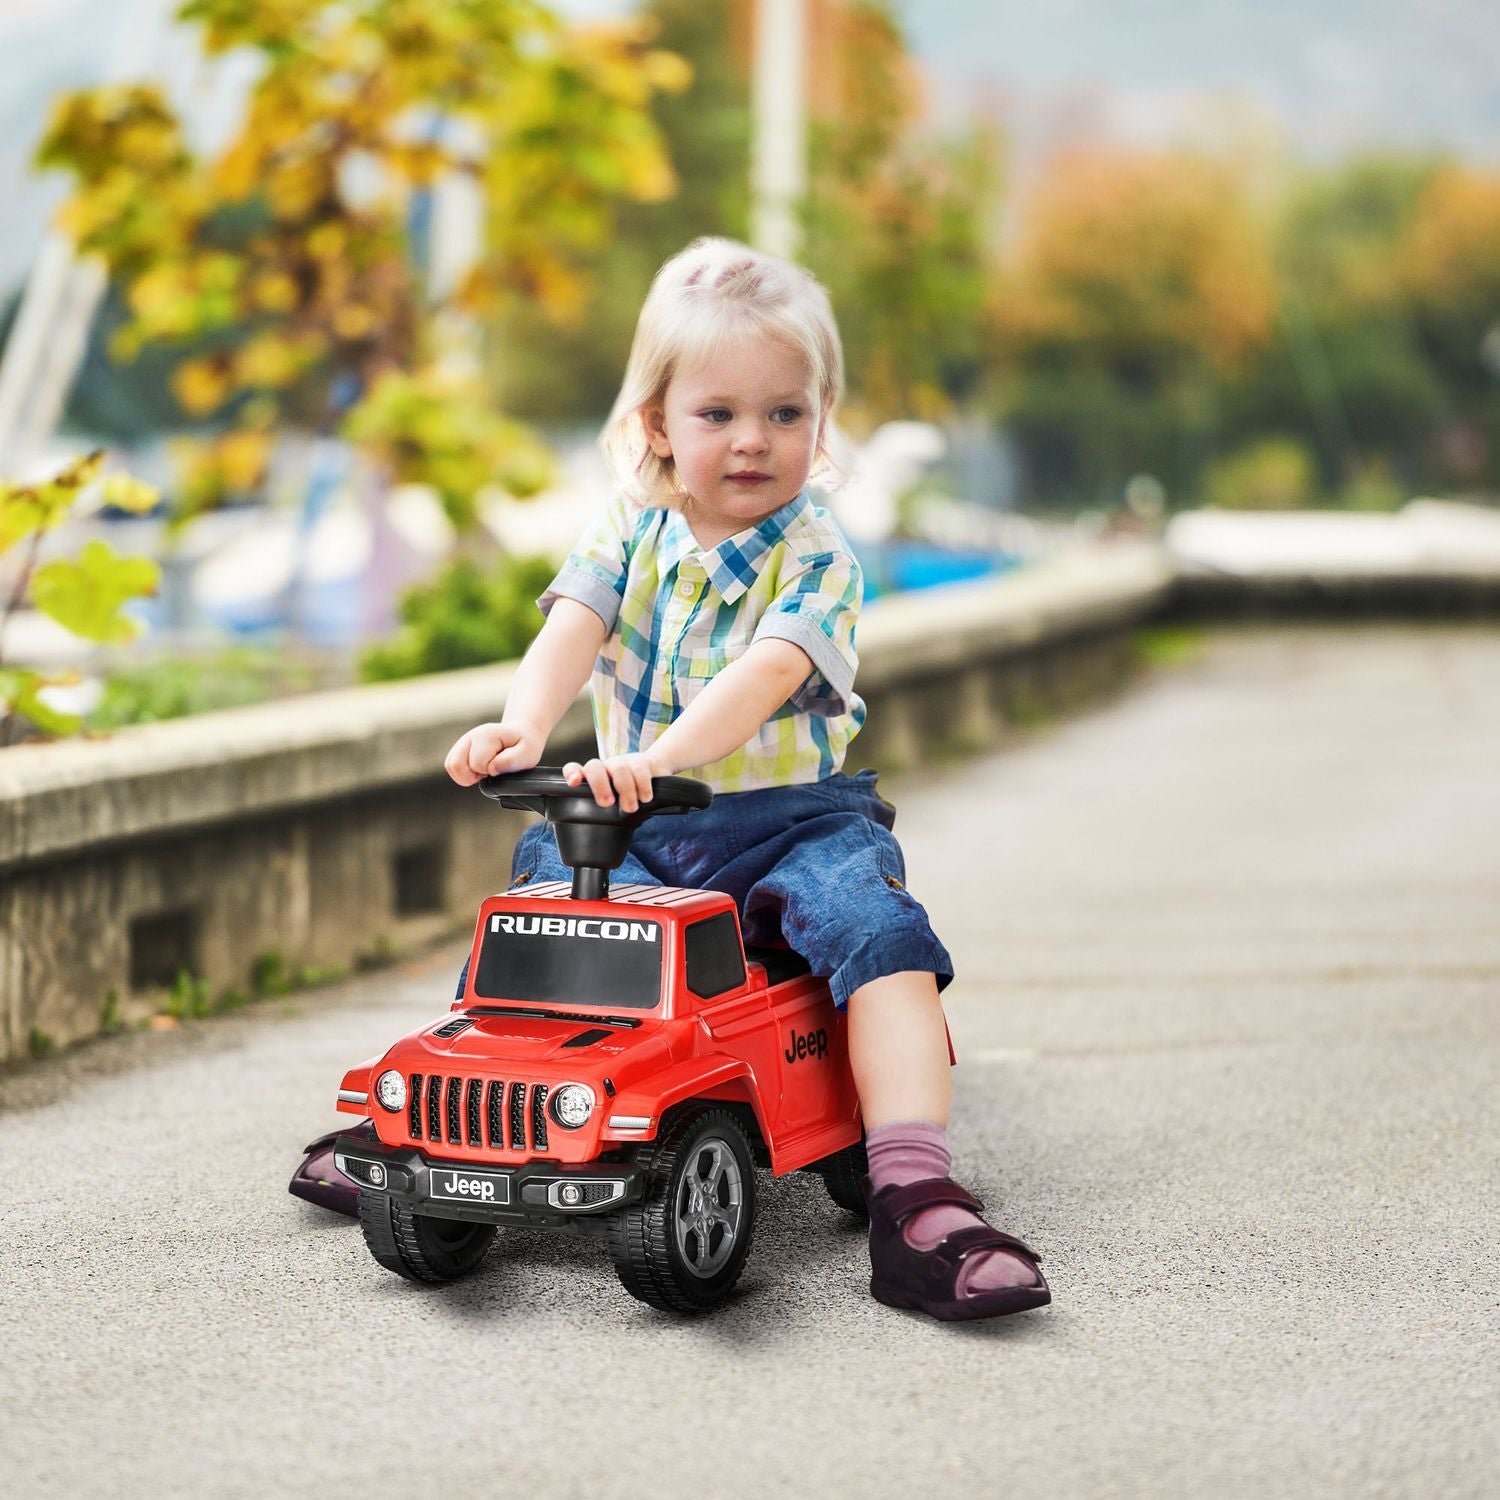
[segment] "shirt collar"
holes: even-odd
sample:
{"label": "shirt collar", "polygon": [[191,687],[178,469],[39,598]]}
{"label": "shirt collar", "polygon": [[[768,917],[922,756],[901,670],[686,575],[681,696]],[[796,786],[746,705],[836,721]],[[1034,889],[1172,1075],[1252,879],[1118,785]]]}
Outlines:
{"label": "shirt collar", "polygon": [[667,510],[659,550],[663,573],[675,568],[691,553],[699,553],[708,578],[726,603],[732,603],[744,593],[755,579],[765,557],[785,536],[787,531],[810,505],[805,491],[758,523],[706,550],[701,550],[680,510]]}

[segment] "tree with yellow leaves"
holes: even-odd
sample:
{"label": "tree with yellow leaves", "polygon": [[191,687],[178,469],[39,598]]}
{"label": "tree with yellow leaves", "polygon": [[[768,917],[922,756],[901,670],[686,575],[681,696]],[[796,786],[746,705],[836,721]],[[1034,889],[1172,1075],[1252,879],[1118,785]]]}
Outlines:
{"label": "tree with yellow leaves", "polygon": [[1003,156],[999,132],[981,120],[941,139],[919,128],[920,101],[915,73],[896,11],[887,0],[859,0],[844,9],[839,84],[832,105],[812,130],[809,191],[803,210],[806,261],[828,288],[841,323],[849,381],[848,419],[854,428],[905,417],[939,420],[970,401],[984,381],[990,363],[982,322],[987,284],[993,272],[989,221],[1000,198]]}
{"label": "tree with yellow leaves", "polygon": [[1500,490],[1500,174],[1449,163],[1433,174],[1411,217],[1400,252],[1399,269],[1423,346],[1450,394],[1453,426],[1439,456],[1447,479],[1469,488],[1480,484]]}
{"label": "tree with yellow leaves", "polygon": [[1006,373],[1004,413],[1021,446],[1035,495],[1077,502],[1117,502],[1125,479],[1145,469],[1169,483],[1195,475],[1215,421],[1214,401],[1219,384],[1236,374],[1271,335],[1276,303],[1268,236],[1229,169],[1192,155],[1080,147],[1050,160],[1020,211],[1020,232],[993,292],[989,321]]}
{"label": "tree with yellow leaves", "polygon": [[[200,26],[206,53],[252,48],[263,60],[237,136],[213,158],[196,155],[162,92],[146,84],[113,85],[60,98],[39,150],[38,164],[70,171],[77,184],[60,217],[82,251],[101,255],[124,292],[129,317],[113,338],[112,355],[126,362],[151,345],[182,348],[170,385],[184,413],[217,426],[220,435],[187,453],[182,499],[189,512],[258,483],[278,428],[349,432],[392,478],[432,482],[456,523],[470,521],[475,492],[496,479],[518,494],[533,492],[547,475],[544,451],[524,429],[488,410],[478,384],[445,371],[436,326],[444,311],[474,316],[520,300],[566,316],[583,295],[586,258],[608,238],[615,203],[670,195],[675,181],[649,110],[655,95],[686,83],[680,59],[653,48],[640,27],[570,29],[533,0],[187,0],[178,16]],[[427,297],[406,232],[413,197],[450,173],[475,181],[486,202],[487,247],[467,276],[439,303]]]}
{"label": "tree with yellow leaves", "polygon": [[1224,167],[1186,154],[1149,154],[1091,148],[1064,153],[1053,161],[1023,209],[1021,237],[995,307],[995,317],[1009,349],[1022,358],[1082,356],[1131,381],[1160,383],[1187,371],[1232,372],[1268,338],[1274,307],[1274,285],[1266,234],[1250,212],[1241,186]]}

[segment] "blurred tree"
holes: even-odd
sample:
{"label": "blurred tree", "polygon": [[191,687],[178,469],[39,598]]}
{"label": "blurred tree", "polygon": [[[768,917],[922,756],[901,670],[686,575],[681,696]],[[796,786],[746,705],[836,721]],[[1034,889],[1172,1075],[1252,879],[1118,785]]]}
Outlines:
{"label": "blurred tree", "polygon": [[[939,414],[978,385],[987,363],[980,315],[984,297],[986,223],[998,194],[999,150],[995,133],[981,126],[951,142],[928,142],[915,136],[919,101],[912,66],[891,5],[874,0],[820,7],[814,21],[823,26],[809,107],[813,120],[803,259],[829,288],[845,344],[856,426],[890,417]],[[619,387],[642,300],[659,265],[701,234],[746,238],[749,227],[749,7],[684,0],[650,0],[642,14],[658,28],[657,43],[690,62],[694,79],[688,91],[660,102],[657,114],[683,187],[671,201],[622,207],[613,239],[600,255],[595,294],[572,329],[551,330],[537,312],[518,305],[497,330],[489,366],[508,407],[534,420],[595,421],[607,412]]]}
{"label": "blurred tree", "polygon": [[561,325],[541,308],[517,300],[495,322],[487,349],[487,371],[505,407],[528,419],[562,424],[598,420],[610,409],[622,377],[641,304],[659,265],[700,235],[718,234],[742,239],[748,234],[750,119],[748,81],[733,52],[723,6],[694,0],[648,0],[641,12],[643,26],[653,28],[654,43],[686,61],[692,77],[686,88],[658,100],[655,115],[678,175],[679,191],[669,198],[620,205],[608,243],[597,247],[591,293]]}
{"label": "blurred tree", "polygon": [[[562,317],[578,308],[589,258],[607,237],[616,200],[667,197],[675,182],[648,110],[655,94],[685,81],[681,60],[652,48],[638,27],[567,29],[533,0],[187,0],[180,18],[201,24],[206,52],[253,48],[264,60],[238,136],[212,161],[196,157],[159,89],[123,84],[62,97],[39,149],[38,164],[72,171],[78,183],[60,218],[81,249],[105,257],[129,314],[112,337],[111,356],[126,362],[153,345],[184,351],[169,376],[181,412],[221,430],[189,460],[188,506],[201,506],[257,482],[279,425],[330,432],[343,422],[394,477],[431,481],[460,526],[470,519],[474,492],[497,475],[518,494],[535,488],[544,471],[538,446],[522,429],[486,413],[482,388],[443,369],[435,315],[451,309],[473,316],[524,300]],[[454,172],[480,184],[489,214],[487,252],[442,305],[429,301],[415,271],[405,229],[412,195]],[[480,151],[450,148],[445,125],[458,119],[479,136]]]}
{"label": "blurred tree", "polygon": [[827,286],[840,321],[855,426],[895,418],[940,418],[975,393],[989,368],[982,318],[990,267],[988,220],[1000,194],[1001,152],[998,132],[980,122],[950,141],[924,138],[915,127],[920,103],[906,46],[894,9],[880,0],[868,0],[847,7],[838,106],[824,113],[813,129],[808,201],[805,207],[805,261]]}
{"label": "blurred tree", "polygon": [[1466,485],[1482,483],[1492,490],[1500,489],[1500,172],[1481,172],[1451,163],[1432,176],[1405,228],[1399,261],[1425,349],[1452,396],[1456,425],[1437,455],[1447,478]]}
{"label": "blurred tree", "polygon": [[1002,409],[1019,443],[1035,500],[1044,502],[1117,501],[1126,478],[1138,472],[1155,473],[1175,496],[1192,484],[1212,446],[1218,385],[1236,374],[1271,335],[1275,287],[1267,236],[1229,170],[1197,157],[1090,148],[1061,153],[1051,161],[1023,209],[1017,242],[992,296],[991,319],[1008,374]]}
{"label": "blurred tree", "polygon": [[1317,457],[1321,488],[1331,493],[1374,471],[1390,471],[1414,485],[1430,470],[1431,435],[1451,404],[1436,367],[1422,349],[1398,269],[1400,247],[1437,163],[1429,158],[1380,155],[1359,158],[1331,169],[1299,171],[1292,177],[1273,228],[1279,305],[1274,338],[1224,394],[1222,413],[1225,442],[1250,442],[1260,435],[1298,432]]}

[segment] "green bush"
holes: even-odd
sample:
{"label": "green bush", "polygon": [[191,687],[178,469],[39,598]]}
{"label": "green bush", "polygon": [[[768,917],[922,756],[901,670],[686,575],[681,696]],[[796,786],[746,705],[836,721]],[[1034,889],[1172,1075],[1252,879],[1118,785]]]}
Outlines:
{"label": "green bush", "polygon": [[256,954],[252,961],[250,980],[251,990],[255,997],[262,998],[285,995],[291,991],[292,982],[286,971],[284,955],[272,950]]}
{"label": "green bush", "polygon": [[314,687],[311,668],[287,661],[283,653],[241,646],[202,657],[171,659],[163,658],[115,672],[106,679],[100,702],[88,718],[91,729],[106,730],[262,702]]}
{"label": "green bush", "polygon": [[1359,467],[1339,494],[1340,503],[1348,510],[1388,513],[1399,510],[1409,497],[1408,492],[1392,474],[1388,465],[1378,458]]}
{"label": "green bush", "polygon": [[403,624],[396,636],[366,650],[360,661],[360,677],[366,681],[384,681],[513,659],[523,654],[543,622],[534,602],[555,576],[555,566],[545,558],[508,558],[485,570],[466,558],[450,562],[433,579],[406,592],[399,607]]}
{"label": "green bush", "polygon": [[161,1007],[161,1012],[180,1020],[201,1019],[209,1014],[211,1007],[211,987],[206,979],[195,977],[185,969],[179,971]]}
{"label": "green bush", "polygon": [[1292,438],[1268,438],[1252,443],[1211,466],[1206,476],[1205,491],[1207,503],[1214,508],[1246,510],[1284,510],[1306,507],[1314,496],[1317,468],[1307,447]]}

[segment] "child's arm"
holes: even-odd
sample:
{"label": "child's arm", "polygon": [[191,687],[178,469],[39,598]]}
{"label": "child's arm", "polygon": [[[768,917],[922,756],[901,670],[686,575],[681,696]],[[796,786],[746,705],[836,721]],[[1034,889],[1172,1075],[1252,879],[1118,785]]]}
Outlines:
{"label": "child's arm", "polygon": [[721,670],[648,750],[635,754],[566,765],[563,772],[574,786],[586,779],[599,805],[612,805],[618,792],[621,811],[634,812],[641,801],[652,800],[651,778],[714,762],[742,747],[814,671],[814,663],[802,648],[784,639],[768,638],[752,644],[742,656]]}
{"label": "child's arm", "polygon": [[486,775],[529,769],[539,762],[548,736],[586,682],[608,632],[603,620],[592,608],[568,597],[558,597],[515,672],[502,721],[477,726],[458,739],[445,758],[445,769],[462,786],[471,786]]}

